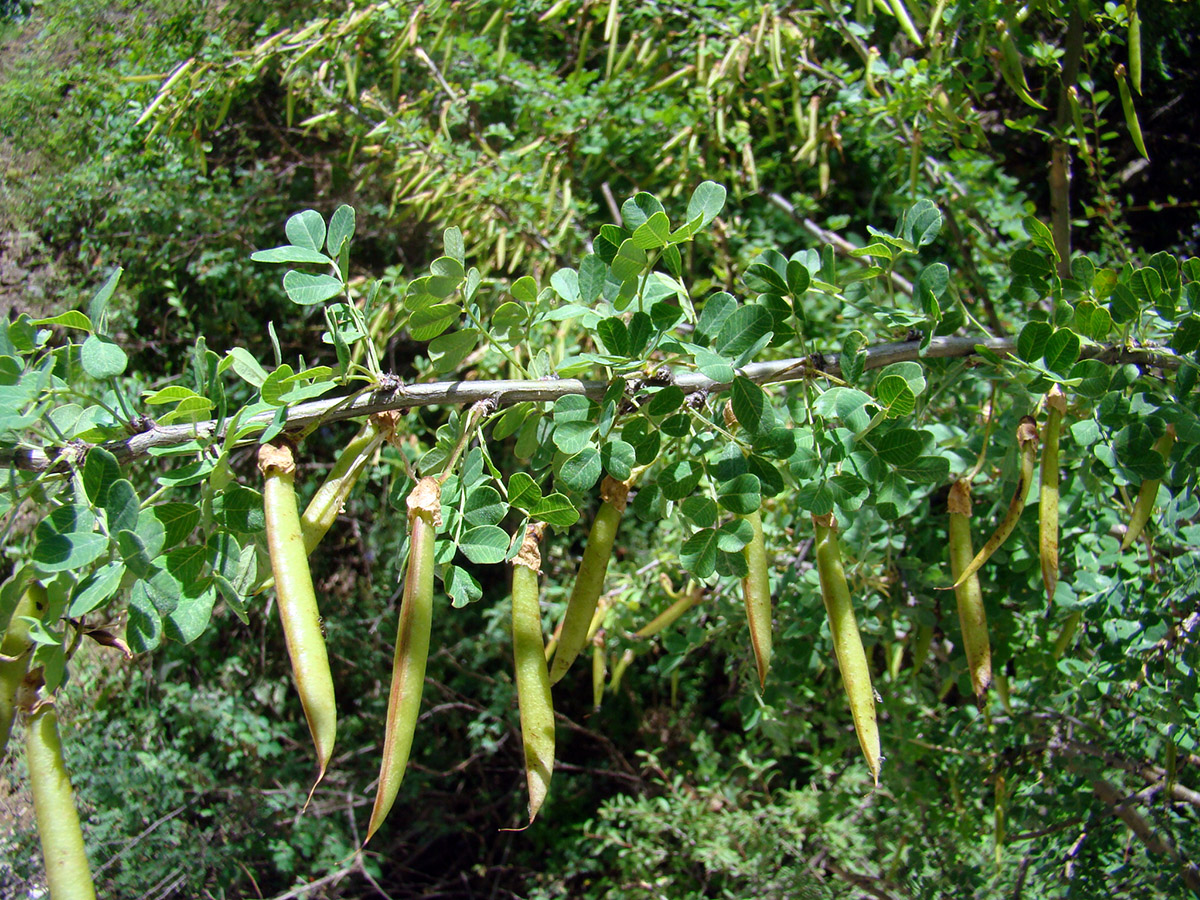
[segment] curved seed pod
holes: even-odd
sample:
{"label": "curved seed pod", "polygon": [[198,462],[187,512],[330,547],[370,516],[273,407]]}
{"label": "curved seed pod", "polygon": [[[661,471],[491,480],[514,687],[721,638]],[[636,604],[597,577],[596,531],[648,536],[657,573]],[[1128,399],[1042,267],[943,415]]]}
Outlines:
{"label": "curved seed pod", "polygon": [[672,603],[657,616],[635,633],[635,637],[643,639],[653,636],[676,622],[690,609],[701,601],[704,596],[703,587],[698,584],[692,583],[687,590],[676,596]]}
{"label": "curved seed pod", "polygon": [[630,485],[606,476],[601,488],[602,502],[592,526],[564,617],[550,673],[551,684],[558,683],[586,643],[589,629],[601,592],[621,516],[625,508]]}
{"label": "curved seed pod", "polygon": [[540,523],[529,526],[521,549],[513,561],[512,610],[512,627],[515,671],[529,800],[529,817],[532,822],[543,804],[553,772],[555,745],[555,723],[548,670],[545,658],[539,596],[538,573],[541,561],[538,546],[543,527]]}
{"label": "curved seed pod", "polygon": [[311,554],[334,523],[365,467],[394,428],[398,413],[393,412],[373,415],[340,454],[322,485],[314,495],[301,516],[301,525],[306,553]]}
{"label": "curved seed pod", "polygon": [[1076,609],[1065,619],[1053,649],[1053,655],[1055,659],[1060,659],[1072,642],[1082,618],[1082,612]]}
{"label": "curved seed pod", "polygon": [[[1142,483],[1132,509],[1129,524],[1122,542],[1121,549],[1125,550],[1132,546],[1144,529],[1153,511],[1159,488],[1161,484],[1161,479],[1150,479]],[[1171,449],[1176,437],[1174,425],[1168,425],[1166,431],[1153,445],[1153,449],[1165,459],[1169,457]]]}
{"label": "curved seed pod", "polygon": [[882,760],[870,672],[853,610],[838,543],[836,522],[832,515],[813,517],[816,534],[816,558],[821,587],[837,658],[860,746],[877,785]]}
{"label": "curved seed pod", "polygon": [[607,661],[604,648],[604,632],[600,629],[592,639],[592,671],[593,709],[597,711],[601,708],[607,674]]}
{"label": "curved seed pod", "polygon": [[28,623],[20,621],[20,616],[40,619],[48,604],[46,588],[39,582],[35,581],[28,584],[19,599],[0,645],[0,760],[4,756],[15,716],[18,689],[25,676],[29,664],[31,643]]}
{"label": "curved seed pod", "polygon": [[756,511],[743,517],[753,528],[753,536],[742,550],[748,567],[748,573],[742,580],[745,607],[761,688],[765,683],[772,655],[772,610],[768,566],[760,512]]}
{"label": "curved seed pod", "polygon": [[1008,85],[1021,100],[1031,107],[1044,111],[1046,107],[1032,96],[1024,72],[1020,51],[1012,37],[1006,22],[1000,20],[995,25],[999,50],[998,64],[1003,78]]}
{"label": "curved seed pod", "polygon": [[1085,128],[1082,116],[1082,109],[1078,89],[1073,85],[1067,89],[1067,99],[1076,136],[1076,144],[1082,156],[1091,169],[1091,152],[1088,140],[1088,133]]}
{"label": "curved seed pod", "polygon": [[1009,676],[999,672],[994,676],[994,684],[1003,709],[1010,714],[1012,712]]}
{"label": "curved seed pod", "polygon": [[625,673],[635,657],[632,648],[626,648],[620,658],[615,663],[613,667],[609,685],[609,691],[615,694],[619,689],[622,680]]}
{"label": "curved seed pod", "polygon": [[1140,96],[1142,92],[1142,51],[1140,19],[1135,0],[1129,0],[1128,5],[1129,17],[1127,34],[1129,69],[1129,73],[1132,85]]}
{"label": "curved seed pod", "polygon": [[[399,414],[395,412],[384,412],[373,415],[350,443],[344,448],[323,483],[300,516],[301,530],[306,554],[310,556],[336,520],[362,472],[381,444],[392,433]],[[254,594],[274,587],[274,577],[266,576],[254,589]]]}
{"label": "curved seed pod", "polygon": [[425,477],[419,481],[407,499],[410,534],[410,549],[396,640],[383,755],[377,792],[368,827],[366,842],[377,831],[393,805],[405,771],[418,719],[431,634],[434,580],[434,555],[436,528],[440,523],[440,485],[434,477]]}
{"label": "curved seed pod", "polygon": [[26,759],[48,887],[52,900],[93,900],[96,896],[86,855],[79,819],[69,778],[64,764],[56,711],[51,701],[42,701],[28,716],[26,723]]}
{"label": "curved seed pod", "polygon": [[902,30],[911,41],[918,47],[923,47],[923,42],[902,0],[888,0],[888,5]]}
{"label": "curved seed pod", "polygon": [[585,639],[585,644],[590,643],[600,629],[606,617],[612,602],[610,598],[602,596],[598,599],[594,613],[589,624]]}
{"label": "curved seed pod", "polygon": [[336,736],[336,709],[334,688],[314,590],[303,540],[295,494],[293,448],[281,441],[259,447],[258,464],[264,478],[263,498],[268,547],[275,584],[279,611],[296,685],[317,751],[319,770],[313,790],[322,779],[330,761]]}
{"label": "curved seed pod", "polygon": [[913,645],[912,656],[912,674],[917,674],[923,667],[928,657],[934,634],[934,626],[922,624],[918,626]]}
{"label": "curved seed pod", "polygon": [[1126,72],[1124,64],[1117,64],[1114,74],[1117,82],[1119,95],[1127,127],[1135,147],[1143,158],[1149,159],[1129,85],[1126,78]]}
{"label": "curved seed pod", "polygon": [[1059,577],[1059,484],[1060,480],[1059,457],[1059,441],[1062,418],[1066,410],[1065,393],[1055,384],[1047,394],[1048,420],[1043,434],[1044,440],[1042,455],[1039,506],[1039,552],[1042,574],[1048,602],[1052,602]]}
{"label": "curved seed pod", "polygon": [[970,526],[972,508],[969,484],[963,479],[952,484],[948,498],[950,559],[952,575],[956,578],[955,596],[972,685],[977,698],[983,698],[992,681],[991,650],[981,589],[977,574],[970,574],[961,584],[957,583],[959,575],[972,559],[973,555]]}
{"label": "curved seed pod", "polygon": [[1017,426],[1017,438],[1020,456],[1020,476],[1006,516],[979,552],[962,571],[955,576],[954,587],[956,588],[976,573],[1005,542],[1015,529],[1022,513],[1033,477],[1039,436],[1035,418],[1026,415]]}

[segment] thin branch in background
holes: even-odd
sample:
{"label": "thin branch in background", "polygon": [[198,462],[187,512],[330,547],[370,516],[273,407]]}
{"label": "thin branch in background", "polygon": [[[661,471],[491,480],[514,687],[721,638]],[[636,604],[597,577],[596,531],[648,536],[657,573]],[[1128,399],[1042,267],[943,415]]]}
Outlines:
{"label": "thin branch in background", "polygon": [[[768,201],[799,222],[811,233],[819,239],[833,246],[850,260],[862,266],[870,266],[869,261],[864,258],[849,256],[851,252],[857,249],[854,245],[836,233],[823,228],[819,224],[797,212],[794,205],[779,193],[764,191],[764,195]],[[912,283],[897,273],[891,271],[888,275],[896,288],[911,298],[914,289]]]}
{"label": "thin branch in background", "polygon": [[126,842],[124,846],[96,869],[93,875],[98,876],[164,823],[174,818],[187,809],[187,806],[179,806],[152,823],[135,836]]}
{"label": "thin branch in background", "polygon": [[974,248],[966,234],[960,227],[952,205],[948,204],[942,212],[952,238],[958,245],[964,273],[976,294],[975,298],[981,304],[986,314],[988,325],[996,335],[1002,336],[1007,333],[1000,319],[995,305],[992,301],[991,293],[979,272],[974,260]]}
{"label": "thin branch in background", "polygon": [[614,223],[619,225],[622,221],[622,216],[608,181],[601,182],[601,192],[603,196],[607,207]]}
{"label": "thin branch in background", "polygon": [[1131,798],[1127,798],[1113,785],[1101,777],[1091,776],[1091,781],[1094,792],[1099,799],[1111,807],[1111,812],[1120,818],[1148,851],[1157,855],[1165,855],[1181,866],[1181,874],[1185,883],[1192,891],[1200,893],[1200,869],[1194,861],[1182,858],[1177,850],[1168,839],[1158,834],[1149,823],[1130,803]]}

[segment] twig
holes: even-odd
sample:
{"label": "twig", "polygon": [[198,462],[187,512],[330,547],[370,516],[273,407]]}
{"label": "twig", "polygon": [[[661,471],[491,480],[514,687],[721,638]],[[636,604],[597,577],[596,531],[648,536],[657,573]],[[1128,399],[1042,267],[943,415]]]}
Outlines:
{"label": "twig", "polygon": [[[490,380],[403,384],[392,390],[368,391],[351,399],[345,396],[299,404],[288,410],[286,427],[293,429],[418,406],[470,404],[490,399],[500,407],[522,402],[552,402],[566,395],[582,395],[599,399],[609,390],[610,382],[567,378],[543,380]],[[919,340],[882,344],[866,349],[865,369],[872,370],[900,361],[973,357],[980,347],[1002,356],[1011,355],[1016,347],[1013,339],[976,336],[934,337],[922,353]],[[209,420],[191,424],[154,426],[129,438],[100,444],[123,464],[145,455],[152,449],[182,444],[194,440],[221,440],[225,435],[225,423]],[[811,357],[749,363],[737,373],[758,384],[787,382],[827,376],[840,377],[842,369],[836,357],[817,354]],[[1146,368],[1177,369],[1183,364],[1176,354],[1151,348],[1130,349],[1122,345],[1095,345],[1084,348],[1080,358],[1100,360],[1108,365],[1134,364]],[[42,448],[20,447],[0,452],[0,466],[38,472],[66,463],[79,464],[91,447],[83,443],[68,445],[60,456],[50,457]],[[727,391],[731,383],[714,380],[693,371],[671,375],[671,382],[686,394]],[[250,417],[240,424],[268,426],[275,418],[275,410]],[[252,443],[256,438],[250,435],[238,443]]]}
{"label": "twig", "polygon": [[125,843],[123,847],[95,870],[93,875],[97,876],[114,863],[118,861],[121,857],[157,828],[186,810],[187,806],[180,806],[161,817]]}
{"label": "twig", "polygon": [[[836,233],[823,228],[814,221],[799,214],[792,203],[778,193],[768,191],[765,195],[767,200],[802,224],[807,230],[819,239],[833,246],[853,261],[864,266],[871,265],[865,258],[849,256],[856,248],[853,244]],[[912,283],[895,272],[890,272],[889,276],[897,289],[911,298],[914,289]]]}
{"label": "twig", "polygon": [[1146,848],[1150,852],[1160,855],[1166,855],[1182,867],[1181,873],[1184,881],[1192,891],[1200,893],[1200,869],[1193,861],[1183,858],[1169,840],[1159,835],[1152,827],[1147,820],[1130,805],[1131,798],[1126,798],[1112,784],[1097,776],[1093,776],[1091,780],[1094,792],[1101,801],[1112,807],[1112,812],[1120,818]]}

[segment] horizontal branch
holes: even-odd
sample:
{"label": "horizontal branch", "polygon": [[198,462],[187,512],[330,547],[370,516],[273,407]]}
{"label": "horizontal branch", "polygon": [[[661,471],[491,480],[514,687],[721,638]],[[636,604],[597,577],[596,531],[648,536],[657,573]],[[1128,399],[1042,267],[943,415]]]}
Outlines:
{"label": "horizontal branch", "polygon": [[[526,401],[551,402],[568,395],[582,395],[597,399],[603,397],[611,382],[561,378],[536,380],[486,380],[401,384],[393,389],[366,391],[359,394],[311,401],[287,409],[286,428],[293,429],[419,406],[465,405],[489,399],[500,407]],[[884,344],[865,349],[865,369],[878,369],[896,362],[929,359],[966,358],[978,355],[980,346],[1002,356],[1013,354],[1016,342],[1006,337],[934,337],[923,353],[918,340]],[[101,444],[121,462],[129,462],[157,448],[179,445],[195,439],[222,440],[229,421],[209,420],[195,423],[164,426],[151,424],[147,429],[128,438]],[[836,356],[816,354],[809,357],[751,363],[737,370],[739,374],[761,385],[841,375],[841,365]],[[0,453],[0,464],[38,473],[64,463],[77,464],[91,447],[71,444],[54,457],[39,448],[19,448]],[[1144,367],[1178,369],[1181,360],[1172,354],[1146,349],[1131,350],[1119,345],[1086,347],[1082,355],[1113,365],[1132,363]],[[731,386],[691,371],[655,376],[655,383],[672,383],[688,394],[700,392],[717,393]],[[248,418],[241,425],[267,425],[276,418],[274,409]]]}

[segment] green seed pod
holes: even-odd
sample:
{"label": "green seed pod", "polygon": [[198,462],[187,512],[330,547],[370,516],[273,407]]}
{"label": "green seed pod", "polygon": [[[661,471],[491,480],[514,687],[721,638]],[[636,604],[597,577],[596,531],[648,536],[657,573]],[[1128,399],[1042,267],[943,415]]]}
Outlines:
{"label": "green seed pod", "polygon": [[26,760],[49,892],[52,900],[94,900],[96,896],[87,858],[73,792],[64,763],[56,710],[51,701],[43,701],[30,712],[26,721]]}
{"label": "green seed pod", "polygon": [[956,588],[976,573],[1005,542],[1015,529],[1022,513],[1033,478],[1039,437],[1035,418],[1025,415],[1017,427],[1017,439],[1020,456],[1020,477],[1005,517],[981,550],[955,578],[954,584]]}
{"label": "green seed pod", "polygon": [[742,550],[748,567],[748,573],[742,580],[744,600],[751,640],[761,687],[765,684],[772,656],[772,607],[766,550],[760,513],[756,511],[743,517],[753,528],[753,536]]}
{"label": "green seed pod", "polygon": [[643,639],[653,636],[678,621],[687,611],[700,602],[704,598],[703,586],[694,583],[690,584],[686,590],[677,594],[669,586],[669,578],[664,574],[662,577],[667,586],[667,594],[673,598],[673,602],[657,616],[635,633],[636,637]]}
{"label": "green seed pod", "polygon": [[1061,658],[1073,641],[1082,618],[1082,612],[1076,609],[1065,619],[1059,634],[1056,639],[1053,650],[1053,655],[1055,659]]}
{"label": "green seed pod", "polygon": [[409,556],[396,639],[383,754],[379,782],[366,837],[367,842],[379,828],[393,805],[406,768],[418,719],[430,642],[433,602],[436,525],[440,524],[440,485],[435,478],[427,477],[420,480],[407,499],[410,534]]}
{"label": "green seed pod", "polygon": [[1141,39],[1140,16],[1137,10],[1136,0],[1129,0],[1128,5],[1129,18],[1127,35],[1129,68],[1129,73],[1133,88],[1140,96],[1142,93],[1142,44]]}
{"label": "green seed pod", "polygon": [[597,711],[601,708],[607,674],[607,662],[604,647],[604,633],[602,629],[592,637],[592,671],[593,709]]}
{"label": "green seed pod", "polygon": [[1059,442],[1062,418],[1066,410],[1066,398],[1060,387],[1055,384],[1047,394],[1048,419],[1044,432],[1041,472],[1039,506],[1039,551],[1042,575],[1048,601],[1052,603],[1059,576],[1059,518],[1058,511],[1060,491]]}
{"label": "green seed pod", "polygon": [[0,645],[0,760],[4,757],[16,712],[18,689],[27,671],[32,643],[30,639],[28,623],[21,621],[22,616],[40,619],[46,609],[48,601],[46,589],[40,582],[32,581],[25,587],[14,609]]}
{"label": "green seed pod", "polygon": [[830,516],[813,516],[816,533],[816,555],[823,600],[826,608],[836,654],[860,746],[877,785],[882,761],[878,728],[876,718],[874,693],[869,668],[854,614],[838,542],[836,521]]}
{"label": "green seed pod", "polygon": [[1004,80],[1023,102],[1037,110],[1045,110],[1045,106],[1032,96],[1024,73],[1021,54],[1010,33],[1006,22],[1000,20],[995,24],[999,52],[997,58],[997,63]]}
{"label": "green seed pod", "polygon": [[1114,73],[1117,83],[1119,95],[1127,127],[1135,147],[1144,158],[1149,159],[1127,79],[1124,64],[1118,64]]}
{"label": "green seed pod", "polygon": [[[992,681],[991,651],[986,617],[978,575],[972,574],[955,587],[957,605],[973,690],[978,698],[983,698]],[[969,485],[964,479],[952,484],[948,500],[949,524],[949,546],[952,575],[957,579],[973,558],[970,524],[972,508]]]}
{"label": "green seed pod", "polygon": [[394,428],[398,413],[382,413],[371,417],[354,438],[342,451],[326,478],[301,515],[301,523],[306,553],[311,554],[336,520],[365,467]]}
{"label": "green seed pod", "polygon": [[560,630],[560,635],[550,672],[551,684],[557,683],[565,674],[586,643],[590,624],[598,603],[621,516],[625,508],[630,485],[607,476],[601,486],[602,503],[592,526]]}
{"label": "green seed pod", "polygon": [[543,528],[541,524],[529,525],[521,550],[513,560],[512,611],[512,627],[515,671],[529,800],[529,817],[532,822],[543,804],[553,772],[555,747],[555,724],[549,676],[545,657],[539,597],[538,574],[541,562],[538,544]]}
{"label": "green seed pod", "polygon": [[[1128,549],[1142,533],[1153,511],[1159,488],[1161,484],[1161,479],[1149,479],[1141,485],[1132,509],[1128,526],[1121,546],[1122,550]],[[1166,431],[1153,445],[1153,449],[1165,459],[1169,457],[1171,449],[1176,437],[1174,425],[1168,425]]]}
{"label": "green seed pod", "polygon": [[915,675],[920,672],[928,658],[929,651],[932,644],[934,633],[934,626],[921,624],[918,628],[914,639],[912,653],[912,673]]}
{"label": "green seed pod", "polygon": [[262,445],[259,450],[258,465],[264,477],[263,496],[267,542],[276,589],[279,612],[297,688],[317,751],[319,770],[313,789],[323,778],[331,758],[336,735],[337,718],[334,689],[320,618],[302,535],[294,484],[294,460],[291,445],[282,442]]}

